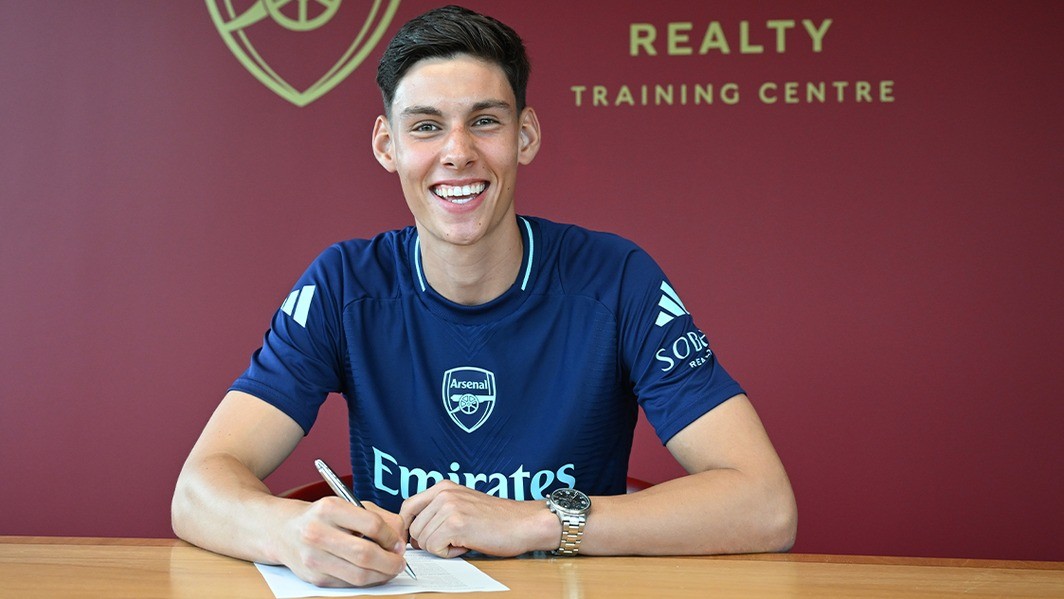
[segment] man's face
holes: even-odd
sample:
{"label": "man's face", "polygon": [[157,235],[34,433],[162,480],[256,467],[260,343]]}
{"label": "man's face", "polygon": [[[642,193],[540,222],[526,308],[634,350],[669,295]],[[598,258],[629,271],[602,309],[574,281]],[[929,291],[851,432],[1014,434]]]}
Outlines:
{"label": "man's face", "polygon": [[518,165],[530,163],[539,147],[539,126],[534,112],[529,108],[517,114],[514,94],[501,67],[463,54],[450,58],[426,59],[414,65],[399,82],[392,102],[390,119],[379,117],[374,127],[373,144],[375,155],[385,168],[399,175],[404,195],[421,234],[449,244],[470,245],[492,237],[508,219],[515,227],[513,201]]}

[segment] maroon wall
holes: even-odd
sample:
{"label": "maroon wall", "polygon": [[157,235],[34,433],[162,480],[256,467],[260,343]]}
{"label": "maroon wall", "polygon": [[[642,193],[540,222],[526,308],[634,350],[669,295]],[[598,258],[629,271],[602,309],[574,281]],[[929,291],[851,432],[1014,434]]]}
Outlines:
{"label": "maroon wall", "polygon": [[[727,366],[747,387],[791,475],[801,511],[798,551],[1064,560],[1061,323],[1062,117],[1060,6],[1059,2],[614,2],[605,13],[596,2],[468,2],[513,24],[526,39],[535,64],[530,97],[544,128],[544,151],[521,175],[519,211],[622,233],[656,255]],[[6,2],[0,25],[0,298],[0,534],[169,536],[168,502],[179,466],[213,407],[257,346],[272,314],[309,260],[330,243],[410,223],[397,181],[376,164],[368,147],[372,121],[380,109],[372,71],[381,47],[333,90],[302,108],[284,100],[249,74],[223,42],[203,2],[93,1]],[[319,31],[281,34],[266,20],[250,31],[267,61],[305,88],[351,34],[343,12]],[[268,481],[278,490],[313,478],[312,456],[346,461],[345,407],[334,398],[299,453]],[[641,425],[632,473],[657,482],[681,473],[646,427]],[[654,25],[657,55],[630,55],[632,23]],[[694,103],[693,85],[738,88],[738,102]],[[435,3],[403,0],[387,33]],[[832,21],[817,53],[801,21]],[[826,100],[805,102],[807,81],[827,81]],[[653,85],[674,85],[673,105],[654,105]],[[767,21],[790,19],[782,53]],[[777,85],[774,104],[758,97],[765,81]],[[609,106],[595,106],[591,89],[604,85]],[[856,81],[871,82],[867,102],[854,96]],[[798,82],[796,103],[787,103],[785,82]],[[341,11],[364,10],[368,2],[347,1]],[[675,52],[668,53],[669,22],[673,25]],[[846,82],[841,103],[831,82]],[[587,86],[578,106],[573,86]],[[712,49],[699,53],[708,29]]]}

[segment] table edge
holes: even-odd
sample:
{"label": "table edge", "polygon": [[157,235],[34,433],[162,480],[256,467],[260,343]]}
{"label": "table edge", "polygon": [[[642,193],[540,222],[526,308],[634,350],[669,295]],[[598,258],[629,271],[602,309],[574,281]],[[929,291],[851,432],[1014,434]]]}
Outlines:
{"label": "table edge", "polygon": [[[675,559],[724,560],[843,564],[856,564],[1007,569],[1042,570],[1064,570],[1064,562],[1027,560],[891,556],[799,553],[758,553],[758,554],[666,556],[660,556]],[[196,548],[196,546],[176,538],[91,537],[33,536],[0,535],[0,544],[15,545],[62,545],[107,546],[173,547]],[[580,557],[574,559],[598,559],[600,558]]]}

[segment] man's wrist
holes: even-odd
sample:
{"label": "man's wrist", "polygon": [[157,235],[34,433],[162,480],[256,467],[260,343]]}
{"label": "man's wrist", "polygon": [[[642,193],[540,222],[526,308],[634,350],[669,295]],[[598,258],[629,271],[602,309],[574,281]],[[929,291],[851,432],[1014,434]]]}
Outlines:
{"label": "man's wrist", "polygon": [[552,551],[557,549],[562,532],[561,522],[557,516],[546,508],[543,501],[534,500],[528,502],[534,509],[532,520],[532,535],[530,546],[530,551]]}

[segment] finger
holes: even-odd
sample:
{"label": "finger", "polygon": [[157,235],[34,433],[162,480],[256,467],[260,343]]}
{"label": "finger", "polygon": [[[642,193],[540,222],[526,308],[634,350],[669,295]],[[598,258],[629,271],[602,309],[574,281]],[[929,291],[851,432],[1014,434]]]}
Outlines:
{"label": "finger", "polygon": [[447,502],[449,498],[472,491],[467,488],[456,484],[450,481],[446,480],[437,483],[428,489],[405,500],[400,509],[400,515],[409,525],[410,538],[422,539],[422,529],[426,523],[432,520],[439,506]]}
{"label": "finger", "polygon": [[405,542],[401,542],[400,532],[383,519],[379,509],[373,511],[361,508],[337,498],[330,497],[321,500],[315,505],[323,518],[337,526],[358,535],[366,537],[387,551],[397,551],[398,547],[405,546]]}
{"label": "finger", "polygon": [[448,481],[442,481],[435,484],[431,487],[406,499],[401,506],[399,514],[407,522],[412,522],[434,499],[441,491],[449,487],[444,483],[455,484]]}
{"label": "finger", "polygon": [[441,557],[451,557],[452,549],[463,546],[457,537],[465,528],[467,519],[463,514],[460,503],[462,499],[451,494],[438,495],[436,500],[419,515],[411,529],[416,531],[419,544],[426,550]]}
{"label": "finger", "polygon": [[450,528],[441,527],[428,534],[424,542],[424,550],[443,558],[451,558],[459,556],[471,550],[469,548],[457,543],[457,541],[454,537],[454,531]]}
{"label": "finger", "polygon": [[389,511],[369,502],[364,502],[366,509],[372,511],[384,520],[384,522],[394,530],[399,538],[399,543],[403,552],[404,551],[408,538],[408,524],[401,515]]}
{"label": "finger", "polygon": [[321,507],[316,507],[312,519],[299,528],[299,541],[297,553],[287,564],[303,579],[320,585],[335,586],[341,582],[362,586],[376,584],[393,578],[404,566],[404,559],[393,552],[387,551],[368,539],[352,535],[350,531],[337,526],[320,515]]}
{"label": "finger", "polygon": [[439,507],[437,501],[433,501],[422,507],[417,513],[412,515],[412,519],[409,526],[409,532],[411,540],[417,540],[421,548],[426,549],[425,537],[427,533],[426,529],[436,518]]}
{"label": "finger", "polygon": [[[296,572],[300,577],[318,586],[328,587],[356,586],[361,587],[379,585],[395,577],[402,569],[404,561],[393,554],[384,551],[368,541],[349,535],[343,535],[346,542],[339,547],[341,555],[332,553],[337,547],[326,548],[305,559],[305,572]],[[368,556],[372,553],[387,555],[399,561],[396,567],[388,568],[375,563],[372,558]],[[343,545],[351,542],[356,546],[361,545],[361,551],[343,551]]]}
{"label": "finger", "polygon": [[405,561],[402,556],[392,551],[384,549],[367,539],[350,535],[341,535],[323,547],[330,556],[338,558],[338,562],[329,562],[331,566],[321,571],[360,586],[371,583],[378,583],[395,577],[405,568]]}
{"label": "finger", "polygon": [[442,557],[449,558],[447,559],[457,557],[466,553],[470,551],[470,549],[463,547],[458,547],[452,546],[447,549],[447,554]]}

